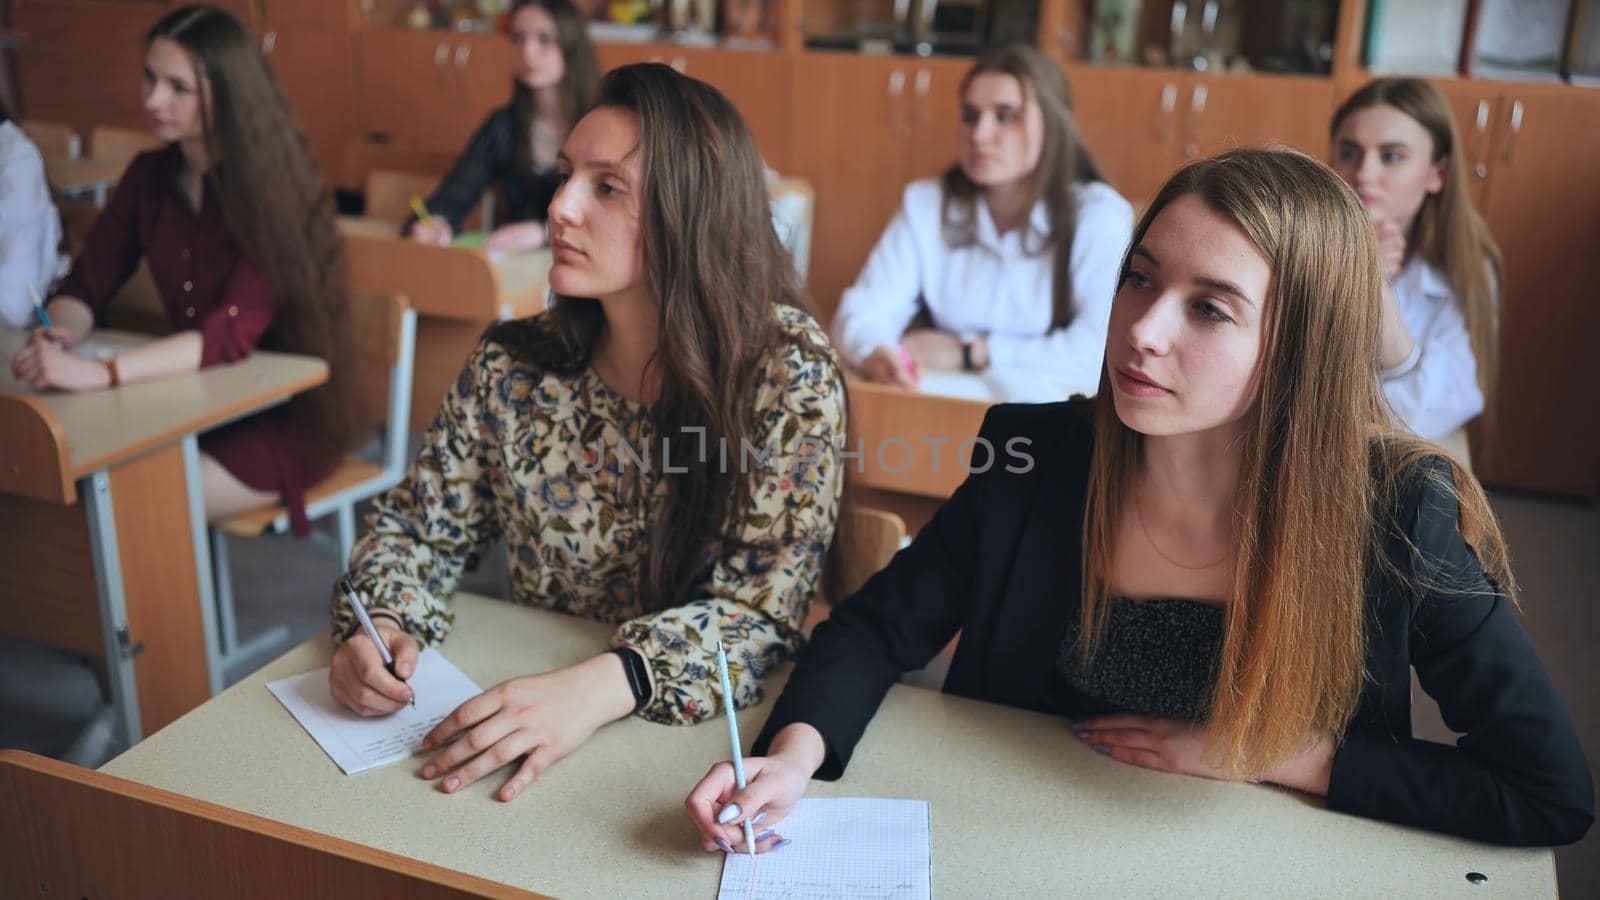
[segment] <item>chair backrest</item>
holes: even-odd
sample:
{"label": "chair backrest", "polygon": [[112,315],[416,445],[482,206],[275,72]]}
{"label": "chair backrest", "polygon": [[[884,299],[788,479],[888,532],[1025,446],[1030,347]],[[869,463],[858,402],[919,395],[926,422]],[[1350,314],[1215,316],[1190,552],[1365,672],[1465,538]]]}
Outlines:
{"label": "chair backrest", "polygon": [[775,227],[784,246],[789,250],[803,284],[808,276],[810,242],[815,208],[815,191],[809,180],[793,177],[782,177],[769,184],[768,193]]}
{"label": "chair backrest", "polygon": [[21,127],[43,156],[78,158],[82,152],[81,139],[75,130],[67,124],[30,119],[21,122]]}
{"label": "chair backrest", "polygon": [[357,425],[364,428],[382,423],[385,429],[384,468],[399,478],[406,469],[415,341],[415,313],[406,297],[395,294],[356,294],[350,298],[351,329],[356,357],[356,375]]}
{"label": "chair backrest", "polygon": [[259,900],[312,893],[352,900],[402,898],[532,897],[536,894],[374,848],[21,751],[0,750],[0,794],[8,811],[0,819],[0,896],[230,897]]}
{"label": "chair backrest", "polygon": [[901,547],[906,536],[906,525],[899,515],[886,511],[862,507],[854,507],[849,510],[849,521],[845,530],[848,541],[843,549],[841,562],[843,569],[840,585],[843,595],[834,600],[841,600],[859,590],[871,576],[884,568]]}
{"label": "chair backrest", "polygon": [[161,140],[146,130],[102,125],[94,127],[90,136],[89,154],[92,158],[117,162],[124,167],[139,153],[161,146]]}
{"label": "chair backrest", "polygon": [[[365,185],[366,204],[364,217],[399,223],[405,222],[412,214],[411,199],[415,197],[426,200],[436,188],[440,179],[437,175],[375,169],[367,174]],[[463,230],[473,230],[484,227],[485,202],[480,202],[463,222]]]}

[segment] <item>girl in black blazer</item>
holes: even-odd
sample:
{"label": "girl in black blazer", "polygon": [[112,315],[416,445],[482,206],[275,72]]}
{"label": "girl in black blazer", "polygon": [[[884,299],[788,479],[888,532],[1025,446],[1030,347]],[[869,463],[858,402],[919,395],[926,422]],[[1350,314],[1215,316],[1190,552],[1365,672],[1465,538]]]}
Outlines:
{"label": "girl in black blazer", "polygon": [[[1083,742],[1118,761],[1196,776],[1273,782],[1323,796],[1331,809],[1503,844],[1552,845],[1579,840],[1593,820],[1593,784],[1569,714],[1515,617],[1515,592],[1502,537],[1478,482],[1435,446],[1391,427],[1373,358],[1380,323],[1378,250],[1358,198],[1330,169],[1294,151],[1240,150],[1184,168],[1161,191],[1137,228],[1113,306],[1104,373],[1096,400],[992,409],[981,430],[990,447],[1026,447],[1027,461],[1005,460],[969,477],[912,544],[818,627],[745,764],[748,788],[736,792],[730,765],[715,766],[686,800],[708,850],[742,844],[741,820],[765,812],[761,851],[781,843],[781,822],[813,778],[838,779],[886,691],[902,673],[922,667],[960,632],[945,691],[1066,716]],[[1453,747],[1411,738],[1409,668],[1414,668],[1451,728],[1466,735]]]}

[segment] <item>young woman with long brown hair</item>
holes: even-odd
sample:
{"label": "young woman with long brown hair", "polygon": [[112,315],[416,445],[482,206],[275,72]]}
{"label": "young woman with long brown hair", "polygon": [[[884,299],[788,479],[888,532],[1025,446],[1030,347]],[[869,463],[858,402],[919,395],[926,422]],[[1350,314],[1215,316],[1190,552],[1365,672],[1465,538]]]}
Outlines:
{"label": "young woman with long brown hair", "polygon": [[449,244],[487,188],[498,183],[505,203],[504,222],[485,240],[485,249],[511,251],[541,247],[547,243],[547,208],[560,181],[555,157],[572,126],[594,103],[599,77],[598,63],[586,32],[583,14],[568,0],[517,0],[508,12],[509,36],[516,56],[511,102],[490,114],[471,139],[466,149],[425,203],[434,220],[428,223],[407,222],[411,238],[430,244]]}
{"label": "young woman with long brown hair", "polygon": [[1412,78],[1383,78],[1369,83],[1344,102],[1332,118],[1333,167],[1355,190],[1370,214],[1379,244],[1384,304],[1379,354],[1384,393],[1401,424],[1429,440],[1450,439],[1459,450],[1466,444],[1453,434],[1483,411],[1494,384],[1497,355],[1497,287],[1501,269],[1500,251],[1468,195],[1468,167],[1447,99],[1430,83]]}
{"label": "young woman with long brown hair", "polygon": [[[37,331],[12,361],[13,371],[38,389],[82,391],[170,376],[241,359],[258,347],[319,356],[330,364],[330,381],[276,410],[264,412],[199,437],[207,516],[218,518],[280,500],[288,506],[297,533],[305,533],[303,490],[331,471],[345,450],[350,436],[348,352],[349,328],[342,258],[333,209],[304,135],[253,35],[231,14],[214,6],[181,6],[159,20],[148,32],[143,91],[153,131],[167,146],[141,154],[129,164],[109,204],[91,226],[82,251],[46,306],[55,328]],[[73,354],[142,259],[147,261],[174,334],[102,361]]]}
{"label": "young woman with long brown hair", "polygon": [[[1507,844],[1558,844],[1577,840],[1593,821],[1592,779],[1569,714],[1517,621],[1504,543],[1480,485],[1435,446],[1394,428],[1384,411],[1374,359],[1381,319],[1374,232],[1354,192],[1322,164],[1291,151],[1240,150],[1183,168],[1159,193],[1137,228],[1113,307],[1100,390],[1095,400],[991,409],[982,432],[994,444],[1026,438],[1032,462],[971,476],[908,548],[818,626],[745,764],[748,788],[736,792],[728,764],[718,764],[687,798],[707,850],[740,843],[738,821],[765,812],[764,827],[775,832],[812,777],[839,778],[884,692],[902,672],[921,667],[960,631],[945,691],[1066,716],[1084,744],[1121,762],[1204,777],[1269,781],[1325,797],[1330,809]],[[1467,734],[1454,748],[1411,738],[1411,668],[1454,729]]]}
{"label": "young woman with long brown hair", "polygon": [[[991,387],[1009,400],[1057,399],[1094,388],[1103,350],[1107,311],[1133,222],[1132,207],[1102,179],[1078,135],[1063,72],[1046,54],[1020,43],[989,51],[962,78],[958,161],[940,178],[914,182],[857,280],[843,295],[831,328],[843,357],[869,380],[916,389],[922,370],[992,372]],[[924,307],[933,326],[905,331]]]}
{"label": "young woman with long brown hair", "polygon": [[[599,727],[632,713],[663,723],[695,723],[721,712],[711,677],[718,640],[729,648],[735,704],[757,702],[765,673],[795,650],[834,535],[843,478],[834,450],[846,431],[843,375],[819,325],[804,311],[795,271],[771,224],[760,157],[741,116],[718,91],[660,64],[622,66],[605,77],[597,106],[576,125],[559,158],[563,184],[550,204],[555,302],[545,314],[492,328],[469,360],[431,427],[407,480],[378,501],[372,528],[352,553],[351,580],[373,608],[405,678],[419,649],[444,640],[453,619],[447,602],[461,572],[497,537],[509,547],[509,599],[615,623],[614,650],[564,669],[512,679],[465,703],[429,735],[426,746],[439,751],[421,771],[453,792],[519,758],[523,763],[497,795],[511,800],[542,770],[580,745]],[[407,701],[408,687],[386,673],[371,642],[353,639],[336,650],[330,675],[332,694],[361,715],[386,715]],[[334,633],[342,639],[354,623],[336,597]]]}

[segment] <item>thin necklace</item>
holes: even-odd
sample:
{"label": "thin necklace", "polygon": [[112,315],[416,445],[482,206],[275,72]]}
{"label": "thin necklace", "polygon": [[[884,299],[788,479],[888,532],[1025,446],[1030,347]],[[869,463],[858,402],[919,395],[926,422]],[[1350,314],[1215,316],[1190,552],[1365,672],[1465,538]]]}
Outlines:
{"label": "thin necklace", "polygon": [[1225,551],[1224,555],[1213,563],[1202,565],[1190,565],[1177,561],[1163,551],[1153,539],[1147,527],[1142,509],[1142,504],[1137,490],[1135,490],[1134,499],[1137,517],[1143,534],[1149,544],[1162,559],[1175,566],[1186,570],[1199,571],[1213,568],[1222,564],[1227,559],[1229,554]]}

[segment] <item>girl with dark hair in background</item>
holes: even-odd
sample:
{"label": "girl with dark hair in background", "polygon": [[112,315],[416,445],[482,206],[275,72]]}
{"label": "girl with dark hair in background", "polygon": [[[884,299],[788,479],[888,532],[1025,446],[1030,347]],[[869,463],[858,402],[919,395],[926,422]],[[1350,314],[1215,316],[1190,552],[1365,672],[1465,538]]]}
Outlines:
{"label": "girl with dark hair in background", "polygon": [[[232,14],[213,6],[182,6],[160,19],[148,33],[142,94],[153,132],[168,145],[140,154],[129,164],[109,204],[91,226],[82,251],[46,308],[55,328],[38,330],[12,361],[13,373],[38,389],[85,391],[175,375],[242,359],[258,347],[321,357],[330,365],[330,381],[286,404],[200,436],[206,514],[213,520],[276,502],[287,505],[297,534],[305,534],[304,489],[332,471],[349,443],[350,374],[347,370],[349,329],[343,266],[332,206],[304,135],[254,37]],[[174,334],[102,361],[73,354],[142,259],[147,261]]]}
{"label": "girl with dark hair in background", "polygon": [[506,205],[503,225],[490,234],[483,247],[490,250],[515,251],[545,246],[547,208],[559,182],[555,158],[572,126],[594,103],[599,78],[596,57],[585,30],[584,17],[569,0],[517,0],[509,12],[509,34],[516,60],[512,101],[492,113],[474,135],[465,151],[425,204],[435,220],[428,223],[409,221],[406,226],[414,239],[429,244],[449,244],[487,187],[498,182]]}
{"label": "girl with dark hair in background", "polygon": [[[1055,400],[1094,390],[1104,346],[1107,316],[1120,262],[1134,221],[1131,207],[1101,176],[1077,132],[1064,75],[1057,65],[1038,49],[1020,43],[989,52],[964,77],[959,94],[962,110],[958,160],[941,178],[915,182],[906,188],[903,204],[873,251],[856,283],[843,294],[831,328],[843,358],[871,381],[917,388],[920,370],[995,370],[1002,400]],[[933,327],[905,331],[924,307]]]}
{"label": "girl with dark hair in background", "polygon": [[47,296],[52,283],[62,274],[65,261],[61,253],[62,229],[60,217],[51,197],[40,152],[0,100],[0,327],[23,328],[33,321],[33,296]]}
{"label": "girl with dark hair in background", "polygon": [[[686,800],[707,851],[741,844],[739,821],[765,813],[761,851],[781,843],[782,822],[814,778],[839,779],[885,692],[903,672],[922,667],[960,631],[944,691],[1064,716],[1083,746],[1126,764],[1199,777],[1272,782],[1325,798],[1328,809],[1508,845],[1557,845],[1579,840],[1593,822],[1593,780],[1570,715],[1518,620],[1505,543],[1480,484],[1436,446],[1391,425],[1380,392],[1375,358],[1381,313],[1377,244],[1367,214],[1351,189],[1324,165],[1293,151],[1239,150],[1182,168],[1157,195],[1136,229],[1113,305],[1100,389],[1093,401],[993,406],[981,430],[994,445],[1026,437],[1035,466],[972,474],[905,550],[818,625],[744,765],[748,787],[736,791],[731,764],[718,763]],[[1411,670],[1461,739],[1452,746],[1412,738]],[[980,826],[1014,827],[1000,807]]]}
{"label": "girl with dark hair in background", "polygon": [[[550,205],[553,306],[541,315],[492,327],[470,358],[429,431],[407,479],[378,501],[372,527],[352,552],[350,577],[393,651],[401,680],[413,672],[420,646],[442,642],[454,619],[447,602],[461,575],[498,538],[509,546],[509,599],[617,624],[610,651],[564,669],[512,679],[465,703],[429,734],[425,747],[438,753],[421,770],[451,793],[517,759],[524,761],[497,796],[512,800],[538,774],[610,722],[634,713],[662,723],[695,723],[721,712],[713,682],[717,641],[728,646],[735,704],[758,703],[764,674],[799,648],[805,615],[820,586],[838,515],[843,477],[835,449],[847,431],[844,377],[819,325],[804,311],[795,271],[771,224],[761,159],[742,117],[717,90],[656,63],[620,67],[605,78],[597,106],[576,125],[558,158],[562,184]],[[351,613],[335,595],[331,691],[344,705],[363,715],[386,715],[407,702],[409,688],[386,672],[371,641],[350,640]]]}
{"label": "girl with dark hair in background", "polygon": [[1500,251],[1469,197],[1468,169],[1448,102],[1435,86],[1417,79],[1387,78],[1373,81],[1350,97],[1335,113],[1330,127],[1334,168],[1356,191],[1372,219],[1379,243],[1383,282],[1383,321],[1379,350],[1384,392],[1401,425],[1430,440],[1442,441],[1465,460],[1466,441],[1456,432],[1484,410],[1493,387],[1497,352],[1497,292],[1501,269]]}

